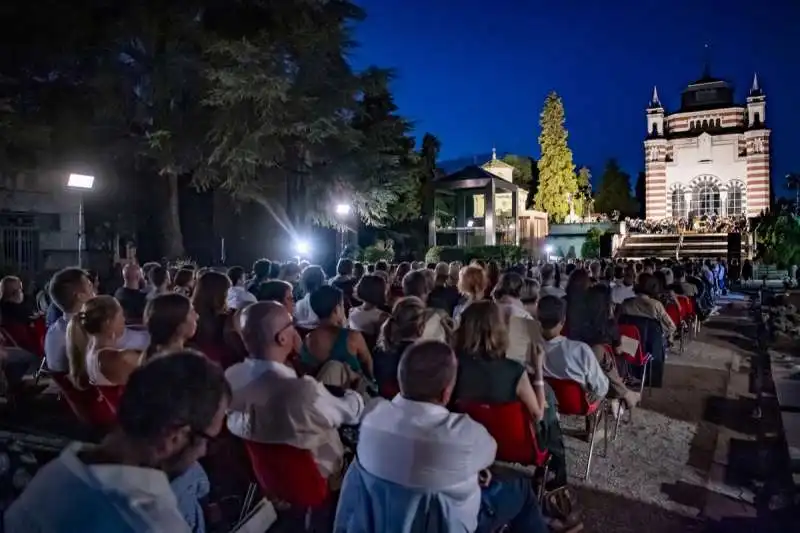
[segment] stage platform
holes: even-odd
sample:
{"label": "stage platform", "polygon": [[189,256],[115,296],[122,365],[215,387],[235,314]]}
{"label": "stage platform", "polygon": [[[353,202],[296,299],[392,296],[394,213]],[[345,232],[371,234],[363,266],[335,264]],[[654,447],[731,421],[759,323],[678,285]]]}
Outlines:
{"label": "stage platform", "polygon": [[[649,258],[702,258],[715,259],[719,257],[727,258],[728,252],[728,233],[710,233],[686,232],[682,233],[656,234],[632,233],[624,236],[621,243],[615,251],[615,257],[627,259],[638,260]],[[742,258],[746,257],[745,251],[743,247],[742,252]],[[744,238],[742,244],[744,248]]]}

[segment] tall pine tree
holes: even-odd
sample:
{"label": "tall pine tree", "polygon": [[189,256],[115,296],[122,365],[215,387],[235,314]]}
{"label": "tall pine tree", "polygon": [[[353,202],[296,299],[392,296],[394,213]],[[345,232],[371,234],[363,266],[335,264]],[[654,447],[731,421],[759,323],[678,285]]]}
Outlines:
{"label": "tall pine tree", "polygon": [[578,192],[575,201],[575,211],[578,216],[585,217],[589,216],[591,213],[592,194],[591,181],[591,173],[588,167],[584,166],[581,166],[578,171],[577,176]]}
{"label": "tall pine tree", "polygon": [[610,215],[615,211],[619,211],[622,216],[635,216],[638,208],[637,202],[631,193],[630,182],[630,176],[621,169],[614,158],[607,161],[595,199],[595,208],[597,212]]}
{"label": "tall pine tree", "polygon": [[539,138],[541,155],[537,165],[539,172],[539,185],[535,198],[535,208],[548,213],[550,219],[555,222],[562,222],[570,212],[568,194],[575,198],[578,191],[578,185],[571,151],[567,144],[567,132],[564,125],[565,118],[563,104],[560,97],[553,91],[547,96],[540,118],[541,132]]}

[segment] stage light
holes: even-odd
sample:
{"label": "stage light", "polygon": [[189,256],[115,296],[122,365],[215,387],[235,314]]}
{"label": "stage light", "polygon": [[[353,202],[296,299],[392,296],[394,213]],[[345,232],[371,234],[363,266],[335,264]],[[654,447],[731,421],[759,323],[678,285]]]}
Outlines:
{"label": "stage light", "polygon": [[335,210],[336,214],[342,216],[346,216],[350,214],[351,210],[351,206],[348,204],[337,204]]}
{"label": "stage light", "polygon": [[547,246],[546,244],[545,251],[548,253],[546,254],[551,254],[553,251],[553,246],[548,244]]}
{"label": "stage light", "polygon": [[78,189],[92,189],[95,180],[94,176],[89,175],[77,174],[69,174],[68,183],[68,187]]}
{"label": "stage light", "polygon": [[472,228],[474,225],[474,220],[470,219],[467,222],[467,226],[468,228]]}
{"label": "stage light", "polygon": [[297,240],[295,243],[295,248],[298,254],[302,256],[306,256],[310,253],[310,249],[311,249],[310,245],[307,241],[303,240]]}

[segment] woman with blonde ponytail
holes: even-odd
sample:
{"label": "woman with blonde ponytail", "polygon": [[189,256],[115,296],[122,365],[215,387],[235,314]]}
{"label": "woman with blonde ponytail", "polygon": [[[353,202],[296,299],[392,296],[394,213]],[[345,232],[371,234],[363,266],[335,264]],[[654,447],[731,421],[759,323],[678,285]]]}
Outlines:
{"label": "woman with blonde ponytail", "polygon": [[397,384],[397,370],[401,356],[406,348],[421,338],[428,318],[426,304],[420,299],[413,296],[399,299],[394,306],[391,316],[384,322],[373,358],[375,379],[381,389],[388,385]]}
{"label": "woman with blonde ponytail", "polygon": [[116,346],[125,333],[125,323],[123,311],[117,300],[110,296],[104,295],[92,298],[83,305],[80,311],[71,318],[67,328],[67,352],[69,364],[69,376],[74,385],[79,388],[84,388],[88,385],[105,386],[124,385],[130,373],[138,366],[141,353],[135,350],[119,350]]}

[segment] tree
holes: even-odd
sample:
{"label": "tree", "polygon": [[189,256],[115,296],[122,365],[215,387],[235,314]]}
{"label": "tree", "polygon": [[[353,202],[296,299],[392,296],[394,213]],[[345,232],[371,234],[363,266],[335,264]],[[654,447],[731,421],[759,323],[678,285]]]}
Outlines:
{"label": "tree", "polygon": [[577,176],[578,192],[575,199],[575,211],[578,216],[583,217],[587,217],[591,215],[593,199],[592,198],[591,177],[591,173],[588,167],[584,166],[580,166]]}
{"label": "tree", "polygon": [[513,180],[515,184],[527,191],[525,202],[526,209],[532,209],[539,181],[539,173],[536,160],[531,157],[512,154],[507,154],[502,159],[502,161],[514,167],[513,174]]}
{"label": "tree", "polygon": [[786,181],[786,186],[789,190],[794,189],[796,194],[794,212],[800,214],[800,174],[795,173],[791,173],[786,175],[785,179]]}
{"label": "tree", "polygon": [[614,211],[618,211],[624,216],[634,216],[638,208],[636,201],[632,196],[630,188],[630,176],[621,170],[616,160],[612,158],[607,161],[595,199],[595,209],[601,213],[610,214]]}
{"label": "tree", "polygon": [[646,175],[644,171],[640,171],[638,174],[635,186],[635,196],[638,206],[637,216],[641,219],[644,219],[646,215]]}
{"label": "tree", "polygon": [[581,258],[598,258],[600,254],[600,242],[602,234],[602,231],[593,227],[588,230],[586,234],[585,239],[581,247]]}
{"label": "tree", "polygon": [[554,91],[547,96],[540,118],[541,132],[539,136],[539,142],[541,154],[537,164],[539,172],[539,186],[535,196],[535,206],[537,210],[546,211],[554,222],[561,222],[570,213],[568,194],[574,197],[578,191],[577,181],[572,157],[572,153],[567,144],[568,135],[564,125],[565,120],[564,109],[561,99]]}

